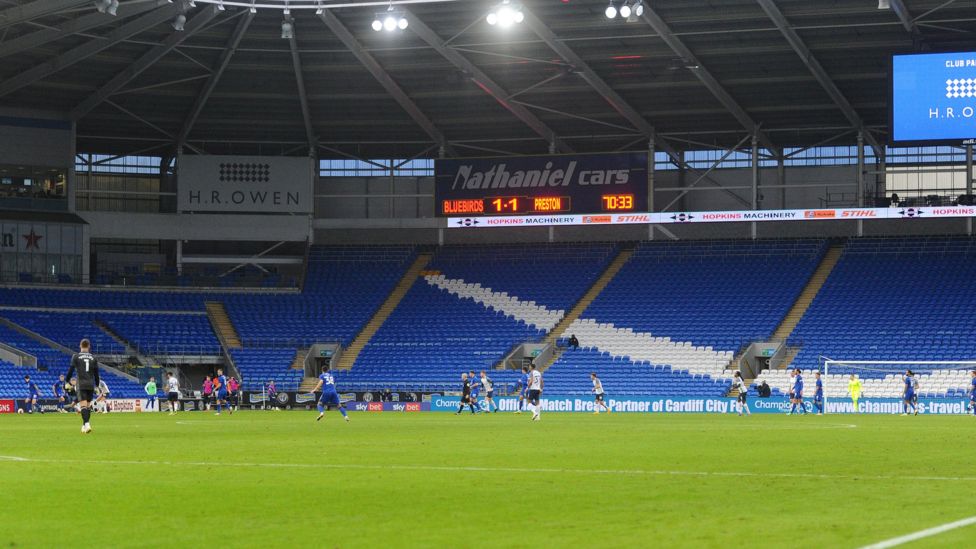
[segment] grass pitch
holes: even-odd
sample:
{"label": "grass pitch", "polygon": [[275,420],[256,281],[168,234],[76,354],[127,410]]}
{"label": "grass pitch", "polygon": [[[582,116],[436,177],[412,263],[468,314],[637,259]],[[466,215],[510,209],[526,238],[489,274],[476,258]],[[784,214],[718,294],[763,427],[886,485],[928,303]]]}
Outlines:
{"label": "grass pitch", "polygon": [[[58,547],[63,546],[144,547],[200,545],[234,547],[622,547],[857,547],[971,516],[976,489],[974,417],[827,416],[823,417],[615,414],[544,414],[541,422],[531,422],[528,415],[496,414],[476,417],[434,413],[352,413],[349,425],[334,411],[317,424],[314,412],[243,412],[228,416],[191,412],[172,417],[162,414],[95,415],[92,435],[82,436],[77,415],[0,416],[0,547]],[[925,539],[914,546],[972,547],[976,525]]]}

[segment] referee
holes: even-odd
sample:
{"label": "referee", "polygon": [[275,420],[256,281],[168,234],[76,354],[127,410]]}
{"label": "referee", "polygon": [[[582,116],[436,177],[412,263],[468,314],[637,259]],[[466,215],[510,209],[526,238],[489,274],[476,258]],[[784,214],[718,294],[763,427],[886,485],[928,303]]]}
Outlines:
{"label": "referee", "polygon": [[474,406],[471,402],[471,383],[466,372],[461,374],[462,386],[462,394],[458,411],[457,410],[456,415],[460,415],[465,405],[468,405],[472,414],[475,414]]}
{"label": "referee", "polygon": [[90,420],[91,415],[90,404],[94,396],[95,388],[99,386],[100,381],[98,364],[90,350],[90,340],[82,339],[79,344],[80,352],[73,354],[68,371],[64,378],[71,380],[73,375],[77,374],[76,390],[83,422],[81,432],[86,435],[92,431]]}

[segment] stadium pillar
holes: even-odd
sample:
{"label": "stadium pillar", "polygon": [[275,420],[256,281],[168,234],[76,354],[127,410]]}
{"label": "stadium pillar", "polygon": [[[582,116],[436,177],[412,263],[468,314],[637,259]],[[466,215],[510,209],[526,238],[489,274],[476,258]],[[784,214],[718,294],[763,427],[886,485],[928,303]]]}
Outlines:
{"label": "stadium pillar", "polygon": [[177,273],[181,275],[183,274],[182,270],[183,266],[183,240],[178,238],[175,242],[175,260]]}
{"label": "stadium pillar", "polygon": [[[91,254],[90,224],[86,224],[82,225],[82,230],[81,279],[83,284],[90,284]],[[90,155],[88,160],[91,161]]]}
{"label": "stadium pillar", "polygon": [[[865,173],[864,136],[862,131],[858,131],[857,138],[857,181],[856,179],[857,207],[864,207]],[[863,219],[857,219],[857,234],[859,237],[863,236]]]}
{"label": "stadium pillar", "polygon": [[648,164],[647,168],[648,204],[648,212],[654,212],[654,200],[655,158],[655,143],[653,137],[648,140]]}
{"label": "stadium pillar", "polygon": [[[758,148],[758,137],[756,133],[753,133],[751,139],[751,160],[752,182],[752,210],[759,210],[759,171]],[[757,222],[751,222],[751,235],[752,239],[757,239]]]}
{"label": "stadium pillar", "polygon": [[549,226],[548,229],[548,242],[553,244],[554,240],[554,226]]}
{"label": "stadium pillar", "polygon": [[[968,143],[965,147],[966,169],[966,183],[965,192],[970,198],[973,194],[973,179],[974,175],[973,170],[973,145]],[[973,235],[973,217],[967,217],[967,235]]]}
{"label": "stadium pillar", "polygon": [[[653,136],[648,141],[648,165],[647,170],[648,176],[647,180],[648,192],[648,212],[654,212],[654,203],[655,155],[655,142]],[[654,225],[648,225],[648,240],[654,240]]]}
{"label": "stadium pillar", "polygon": [[782,148],[778,151],[777,158],[777,185],[779,185],[781,198],[780,205],[780,209],[786,209],[787,194],[786,189],[785,160],[784,151]]}
{"label": "stadium pillar", "polygon": [[[76,212],[76,195],[77,181],[75,171],[75,167],[77,163],[77,137],[77,125],[75,121],[71,121],[71,135],[70,156],[71,160],[68,164],[68,170],[67,177],[68,185],[67,189],[68,211],[72,212]],[[89,178],[87,182],[88,188],[91,189],[94,187],[91,181],[89,172]],[[89,201],[89,209],[93,209],[91,207]]]}

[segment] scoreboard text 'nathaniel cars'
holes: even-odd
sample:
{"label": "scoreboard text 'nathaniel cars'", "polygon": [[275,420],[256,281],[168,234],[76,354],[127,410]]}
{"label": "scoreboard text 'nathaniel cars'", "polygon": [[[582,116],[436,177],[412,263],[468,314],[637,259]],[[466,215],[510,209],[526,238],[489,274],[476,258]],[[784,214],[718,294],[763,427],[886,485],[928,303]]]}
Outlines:
{"label": "scoreboard text 'nathaniel cars'", "polygon": [[436,160],[435,165],[435,196],[438,215],[444,217],[458,216],[471,217],[498,215],[529,215],[563,213],[586,214],[606,212],[646,212],[648,208],[648,155],[644,153],[624,153],[620,154],[560,155]]}

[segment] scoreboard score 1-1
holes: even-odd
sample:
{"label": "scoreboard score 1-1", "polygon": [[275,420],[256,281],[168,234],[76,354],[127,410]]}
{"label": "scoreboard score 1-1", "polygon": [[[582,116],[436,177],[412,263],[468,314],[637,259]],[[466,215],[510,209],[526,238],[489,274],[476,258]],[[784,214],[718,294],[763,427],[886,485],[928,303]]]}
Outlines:
{"label": "scoreboard score 1-1", "polygon": [[472,217],[498,215],[532,215],[566,213],[646,212],[648,208],[648,155],[644,153],[613,154],[457,159],[436,160],[435,165],[435,198],[438,217]]}

